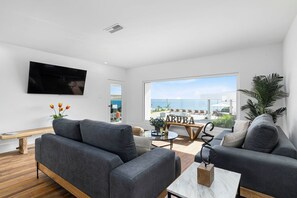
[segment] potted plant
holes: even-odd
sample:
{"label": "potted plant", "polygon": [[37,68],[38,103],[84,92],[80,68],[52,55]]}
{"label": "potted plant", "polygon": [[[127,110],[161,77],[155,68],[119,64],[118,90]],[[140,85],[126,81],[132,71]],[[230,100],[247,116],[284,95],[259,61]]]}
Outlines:
{"label": "potted plant", "polygon": [[151,116],[150,121],[150,125],[154,126],[156,131],[159,132],[160,132],[161,127],[163,129],[166,125],[166,123],[164,119],[160,118],[152,118]]}
{"label": "potted plant", "polygon": [[253,78],[252,85],[252,90],[241,89],[237,90],[252,98],[247,100],[247,104],[240,107],[242,111],[247,111],[247,116],[245,117],[249,120],[252,120],[258,116],[262,114],[270,114],[273,118],[274,122],[276,122],[278,117],[283,115],[283,114],[287,107],[281,107],[275,110],[271,109],[271,108],[277,100],[281,99],[288,96],[288,93],[282,90],[284,85],[280,84],[283,79],[283,77],[276,73],[273,73],[266,76],[262,75],[256,76]]}

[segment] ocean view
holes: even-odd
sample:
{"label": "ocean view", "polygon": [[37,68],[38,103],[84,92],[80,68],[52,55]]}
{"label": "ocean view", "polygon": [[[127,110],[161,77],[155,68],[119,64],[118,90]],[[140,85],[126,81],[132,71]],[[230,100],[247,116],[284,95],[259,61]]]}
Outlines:
{"label": "ocean view", "polygon": [[[169,107],[167,108],[171,109],[182,109],[201,110],[207,110],[208,108],[208,100],[196,99],[152,99],[151,102],[151,107],[155,109],[156,108],[159,106],[163,108]],[[211,105],[215,105],[223,102],[220,100],[210,100],[210,102],[211,110],[216,109],[219,107],[217,106],[215,107]]]}
{"label": "ocean view", "polygon": [[122,100],[111,100],[111,104],[113,105],[117,105],[117,107],[118,109],[122,107]]}

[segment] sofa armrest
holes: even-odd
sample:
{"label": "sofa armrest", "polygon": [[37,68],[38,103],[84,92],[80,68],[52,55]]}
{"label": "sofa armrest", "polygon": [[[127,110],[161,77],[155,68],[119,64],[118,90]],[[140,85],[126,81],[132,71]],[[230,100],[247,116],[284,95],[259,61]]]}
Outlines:
{"label": "sofa armrest", "polygon": [[241,181],[241,186],[276,197],[297,197],[297,191],[296,187],[297,177],[297,160],[292,158],[266,153],[259,152],[243,149],[238,148],[226,147],[217,145],[213,147],[214,151],[210,151],[212,162],[217,167],[237,172],[242,174]]}
{"label": "sofa armrest", "polygon": [[175,153],[169,150],[160,148],[156,148],[151,151],[144,154],[118,167],[111,172],[110,179],[110,193],[112,198],[140,198],[138,197],[146,198],[157,197],[168,185],[174,181],[175,177]]}

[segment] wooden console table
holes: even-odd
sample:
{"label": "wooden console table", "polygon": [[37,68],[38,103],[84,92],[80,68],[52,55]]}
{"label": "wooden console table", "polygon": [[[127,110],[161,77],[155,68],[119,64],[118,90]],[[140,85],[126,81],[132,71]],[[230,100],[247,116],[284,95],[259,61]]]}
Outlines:
{"label": "wooden console table", "polygon": [[[167,122],[167,126],[168,130],[171,125],[182,126],[184,126],[187,132],[188,133],[191,140],[195,140],[198,136],[199,134],[202,130],[205,125],[203,124],[190,124],[174,122]],[[196,130],[195,132],[193,128],[196,128]]]}
{"label": "wooden console table", "polygon": [[43,128],[39,128],[26,130],[13,132],[5,133],[0,135],[0,140],[13,139],[19,139],[19,147],[17,148],[21,154],[27,154],[28,152],[28,145],[27,138],[33,135],[39,135],[47,133],[53,133],[53,131],[54,131],[52,127],[45,127]]}

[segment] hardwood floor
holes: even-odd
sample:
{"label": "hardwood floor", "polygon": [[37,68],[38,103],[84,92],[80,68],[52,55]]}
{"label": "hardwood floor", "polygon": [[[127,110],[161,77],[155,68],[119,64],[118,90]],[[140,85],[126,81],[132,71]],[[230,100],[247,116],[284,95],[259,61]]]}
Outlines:
{"label": "hardwood floor", "polygon": [[22,155],[18,151],[6,153],[0,155],[0,197],[16,197],[20,198],[37,197],[74,197],[69,193],[41,172],[39,180],[36,177],[36,168],[35,163],[34,148],[30,148],[28,154]]}
{"label": "hardwood floor", "polygon": [[[41,172],[39,172],[39,179],[36,178],[35,151],[34,147],[30,147],[28,153],[29,154],[22,155],[17,151],[1,154],[0,155],[0,197],[3,198],[9,197],[26,198],[40,197],[44,198],[69,198],[75,197],[65,190]],[[194,161],[194,155],[188,153],[192,152],[194,153],[199,151],[201,147],[187,149],[187,153],[179,151],[183,148],[190,147],[192,144],[197,145],[199,141],[189,141],[189,138],[183,137],[179,137],[177,141],[174,144],[173,149],[181,159],[182,172]],[[155,144],[162,144],[162,142],[159,142]]]}

